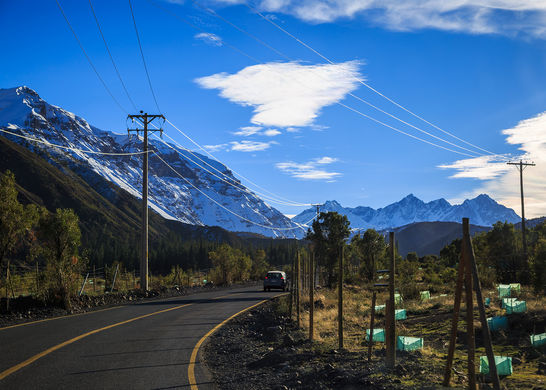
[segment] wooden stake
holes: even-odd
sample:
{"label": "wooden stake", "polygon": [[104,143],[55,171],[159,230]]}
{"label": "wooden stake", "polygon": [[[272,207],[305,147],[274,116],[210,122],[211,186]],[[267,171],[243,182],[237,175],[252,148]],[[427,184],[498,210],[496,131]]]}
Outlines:
{"label": "wooden stake", "polygon": [[489,374],[492,380],[494,389],[496,390],[500,390],[500,383],[494,357],[491,337],[487,321],[481,287],[478,275],[478,271],[475,259],[469,228],[469,222],[468,218],[463,218],[463,239],[465,242],[465,246],[467,250],[467,254],[474,281],[474,288],[476,292],[476,298],[480,317],[485,349],[489,364]]}
{"label": "wooden stake", "polygon": [[376,296],[376,292],[374,289],[372,297],[371,310],[370,330],[370,334],[368,348],[368,359],[369,363],[371,361],[373,345],[373,340],[374,324],[375,314]]}
{"label": "wooden stake", "polygon": [[290,290],[289,311],[289,317],[290,321],[292,320],[293,308],[294,295],[295,285],[295,258],[294,258],[292,263],[290,279]]}
{"label": "wooden stake", "polygon": [[342,350],[344,345],[343,340],[343,266],[344,248],[342,243],[340,254],[338,277],[339,281],[338,286],[338,345],[340,350]]}
{"label": "wooden stake", "polygon": [[463,240],[463,256],[465,263],[465,287],[466,309],[468,355],[467,359],[468,373],[469,389],[474,390],[476,389],[475,360],[475,339],[473,317],[473,294],[472,273],[470,267],[470,262],[468,254],[469,249],[466,241]]}
{"label": "wooden stake", "polygon": [[396,341],[395,318],[395,301],[394,297],[395,291],[395,237],[394,232],[389,232],[390,244],[390,257],[389,280],[389,295],[388,304],[386,304],[386,365],[390,368],[394,368],[396,359]]}
{"label": "wooden stake", "polygon": [[297,323],[297,327],[299,330],[301,326],[300,313],[300,288],[301,284],[300,271],[300,253],[299,250],[297,255],[296,270],[296,309]]}
{"label": "wooden stake", "polygon": [[465,273],[464,270],[465,266],[465,262],[463,258],[462,251],[460,256],[454,300],[454,308],[451,326],[450,340],[444,377],[443,386],[449,386],[456,342],[458,323],[462,293],[463,282]]}
{"label": "wooden stake", "polygon": [[314,338],[314,271],[313,273],[314,265],[314,251],[311,251],[309,258],[309,281],[308,285],[309,289],[309,302],[310,306],[309,319],[309,340],[312,342]]}

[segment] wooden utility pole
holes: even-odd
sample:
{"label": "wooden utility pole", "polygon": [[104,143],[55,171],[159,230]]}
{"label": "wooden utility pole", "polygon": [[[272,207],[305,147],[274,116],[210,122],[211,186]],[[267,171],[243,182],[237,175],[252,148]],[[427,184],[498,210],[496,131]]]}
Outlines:
{"label": "wooden utility pole", "polygon": [[294,257],[292,264],[290,278],[290,291],[289,312],[289,317],[290,321],[292,320],[293,308],[295,295],[295,281],[296,277],[295,272],[295,264],[296,260]]}
{"label": "wooden utility pole", "polygon": [[342,350],[344,345],[343,334],[343,267],[344,249],[344,245],[342,242],[340,252],[338,278],[338,322],[338,339],[339,349]]}
{"label": "wooden utility pole", "polygon": [[142,216],[141,249],[140,272],[140,286],[143,291],[147,291],[149,289],[148,278],[148,132],[153,132],[158,131],[162,134],[162,129],[149,129],[148,126],[154,119],[161,118],[165,120],[164,115],[151,115],[140,111],[140,114],[136,115],[128,115],[128,119],[131,119],[134,123],[135,119],[143,125],[143,129],[128,129],[128,133],[136,131],[137,137],[141,131],[143,134],[143,178],[142,201]]}
{"label": "wooden utility pole", "polygon": [[309,267],[309,302],[310,306],[309,319],[309,340],[312,342],[314,338],[314,252],[313,248],[310,248]]}
{"label": "wooden utility pole", "polygon": [[298,330],[301,326],[300,311],[300,288],[301,284],[300,263],[300,252],[298,249],[296,264],[296,308],[297,326]]}
{"label": "wooden utility pole", "polygon": [[390,255],[389,278],[389,298],[386,304],[386,327],[385,331],[386,341],[386,366],[394,369],[396,357],[396,337],[395,314],[395,297],[394,299],[395,291],[395,236],[394,232],[389,232],[390,246]]}
{"label": "wooden utility pole", "polygon": [[524,163],[521,159],[519,163],[508,162],[507,164],[516,166],[518,168],[520,175],[520,183],[521,205],[522,229],[522,237],[523,255],[526,267],[527,265],[527,251],[526,234],[525,221],[524,202],[523,179],[523,170],[528,166],[535,166],[535,163]]}

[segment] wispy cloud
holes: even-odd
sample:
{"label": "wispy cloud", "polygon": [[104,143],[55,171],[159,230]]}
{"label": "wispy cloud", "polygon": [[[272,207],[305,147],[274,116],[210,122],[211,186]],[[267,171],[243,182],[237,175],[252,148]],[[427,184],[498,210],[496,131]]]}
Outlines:
{"label": "wispy cloud", "polygon": [[258,126],[268,126],[280,128],[300,127],[313,125],[314,121],[324,107],[331,105],[341,100],[350,92],[357,88],[358,80],[363,78],[358,72],[359,63],[355,60],[337,64],[305,65],[295,62],[261,64],[247,67],[234,74],[221,73],[196,79],[197,83],[204,88],[221,90],[219,95],[242,106],[250,106],[254,108],[254,114],[251,119],[251,123]]}
{"label": "wispy cloud", "polygon": [[250,152],[263,151],[270,148],[270,146],[277,143],[273,141],[269,142],[265,142],[251,141],[244,140],[242,141],[236,141],[230,142],[231,146],[231,150],[236,151],[246,152]]}
{"label": "wispy cloud", "polygon": [[242,136],[246,137],[256,135],[261,135],[269,137],[272,137],[281,134],[280,130],[275,129],[264,129],[263,127],[259,126],[244,126],[246,127],[242,127],[237,131],[233,133],[235,135]]}
{"label": "wispy cloud", "polygon": [[[546,2],[539,0],[457,0],[453,1],[437,0],[336,0],[260,0],[256,5],[260,11],[289,14],[310,23],[323,23],[334,22],[340,19],[354,19],[359,18],[373,24],[393,30],[408,30],[431,29],[466,32],[476,34],[499,34],[512,35],[523,34],[546,39]],[[215,0],[224,5],[239,3],[233,0]]]}
{"label": "wispy cloud", "polygon": [[244,141],[232,141],[228,143],[224,143],[215,145],[204,145],[205,149],[211,152],[224,151],[229,151],[252,152],[263,151],[269,149],[273,145],[278,143],[274,141],[265,142],[242,140]]}
{"label": "wispy cloud", "polygon": [[276,167],[282,171],[289,174],[293,177],[306,180],[321,180],[332,181],[337,177],[342,175],[338,172],[328,171],[322,166],[339,161],[335,158],[327,157],[322,157],[303,163],[297,163],[292,161],[277,163]]}
{"label": "wispy cloud", "polygon": [[[526,216],[533,217],[546,215],[546,179],[546,120],[546,111],[532,118],[521,121],[514,127],[502,131],[508,144],[519,145],[518,149],[522,151],[521,159],[534,161],[536,165],[525,170],[524,181]],[[457,172],[451,178],[471,178],[485,181],[482,185],[473,191],[462,193],[459,200],[482,193],[488,193],[503,203],[519,212],[520,208],[520,197],[519,174],[516,168],[508,165],[501,159],[491,156],[460,160],[453,163],[439,166],[444,169],[453,169]]]}
{"label": "wispy cloud", "polygon": [[194,36],[194,38],[202,41],[210,45],[215,46],[222,46],[223,44],[221,37],[215,34],[211,33],[199,33]]}

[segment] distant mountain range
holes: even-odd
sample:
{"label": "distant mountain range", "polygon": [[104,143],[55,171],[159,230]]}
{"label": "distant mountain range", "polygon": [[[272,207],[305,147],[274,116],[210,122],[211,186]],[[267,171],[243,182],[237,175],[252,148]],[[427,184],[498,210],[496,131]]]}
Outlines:
{"label": "distant mountain range", "polygon": [[[328,201],[319,208],[321,212],[334,211],[347,216],[351,224],[351,228],[364,229],[373,228],[377,230],[391,229],[417,222],[432,222],[436,221],[447,222],[461,222],[463,217],[469,217],[471,225],[491,226],[498,221],[516,223],[522,219],[512,210],[498,203],[485,194],[480,195],[473,199],[465,200],[461,205],[452,205],[443,198],[426,203],[411,194],[401,200],[382,208],[376,209],[361,206],[353,208],[343,207],[336,201]],[[310,220],[316,212],[316,208],[309,208],[291,219],[299,224]]]}
{"label": "distant mountain range", "polygon": [[[256,233],[271,237],[302,238],[306,230],[274,208],[268,205],[240,183],[226,166],[203,155],[172,145],[168,146],[156,139],[149,139],[150,149],[154,150],[178,172],[185,180],[179,176],[152,154],[149,160],[149,203],[151,208],[165,218],[199,226],[219,226],[230,231]],[[140,139],[135,135],[118,134],[101,130],[91,125],[84,119],[59,107],[46,103],[33,89],[23,86],[9,89],[0,89],[0,128],[18,134],[73,148],[112,153],[140,152],[142,148]],[[37,153],[50,157],[50,161],[61,160],[70,167],[75,165],[88,167],[79,171],[84,181],[92,184],[98,175],[137,198],[141,198],[142,174],[142,156],[108,156],[84,153],[72,150],[62,150],[2,133],[1,135]],[[273,230],[268,227],[278,228]]]}

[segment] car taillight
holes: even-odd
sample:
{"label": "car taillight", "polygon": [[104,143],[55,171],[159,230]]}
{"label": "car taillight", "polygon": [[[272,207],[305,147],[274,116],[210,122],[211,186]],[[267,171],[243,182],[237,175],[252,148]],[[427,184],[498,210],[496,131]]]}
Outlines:
{"label": "car taillight", "polygon": [[284,280],[284,277],[281,276],[281,280]]}
{"label": "car taillight", "polygon": [[269,278],[266,276],[265,279],[266,280]]}

